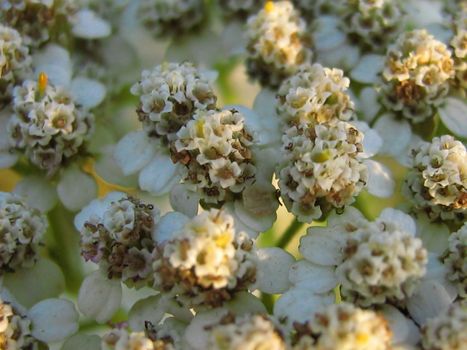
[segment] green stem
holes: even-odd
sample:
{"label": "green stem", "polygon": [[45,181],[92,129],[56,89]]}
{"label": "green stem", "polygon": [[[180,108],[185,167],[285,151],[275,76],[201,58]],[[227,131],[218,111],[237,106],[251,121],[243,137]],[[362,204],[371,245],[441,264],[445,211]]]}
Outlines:
{"label": "green stem", "polygon": [[73,225],[73,215],[69,212],[61,205],[58,205],[48,214],[50,226],[51,242],[48,244],[51,258],[59,265],[64,273],[67,289],[71,294],[77,294],[84,276],[80,255],[79,240],[79,235],[76,231]]}
{"label": "green stem", "polygon": [[274,298],[273,294],[263,293],[261,293],[261,300],[269,314],[272,314],[273,312],[274,302]]}
{"label": "green stem", "polygon": [[300,230],[303,227],[304,223],[299,222],[296,217],[292,222],[281,237],[275,246],[281,248],[285,249],[295,236]]}

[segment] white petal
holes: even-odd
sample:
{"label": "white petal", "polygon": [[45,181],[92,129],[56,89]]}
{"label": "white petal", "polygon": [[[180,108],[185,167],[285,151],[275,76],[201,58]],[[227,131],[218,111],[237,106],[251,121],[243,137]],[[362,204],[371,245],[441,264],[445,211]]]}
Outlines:
{"label": "white petal", "polygon": [[261,291],[270,294],[276,294],[285,292],[290,287],[290,283],[288,277],[289,269],[295,261],[294,257],[283,249],[275,247],[267,248],[258,249],[257,254],[258,257],[256,282],[255,287]]}
{"label": "white petal", "polygon": [[334,266],[339,264],[342,260],[342,251],[343,241],[334,236],[330,235],[326,232],[322,232],[322,230],[315,230],[311,229],[305,236],[301,237],[300,241],[299,250],[304,258],[316,264],[324,266]]}
{"label": "white petal", "polygon": [[15,297],[17,301],[26,307],[30,307],[41,300],[59,296],[65,289],[65,281],[64,276],[59,266],[49,259],[40,258],[32,268],[21,269],[13,273],[4,275],[4,285]]}
{"label": "white petal", "polygon": [[417,147],[420,143],[424,142],[421,137],[415,134],[412,134],[411,138],[408,144],[404,150],[397,156],[396,155],[396,160],[402,165],[406,167],[411,167],[412,165],[411,150]]}
{"label": "white petal", "polygon": [[358,127],[356,128],[364,134],[363,143],[363,152],[362,157],[369,158],[377,154],[381,148],[383,143],[383,140],[377,131],[369,127],[367,123],[362,121],[354,121],[351,123]]}
{"label": "white petal", "polygon": [[381,163],[371,160],[365,160],[364,162],[368,169],[368,181],[367,186],[368,192],[377,197],[386,198],[392,196],[394,192],[395,184],[390,169]]}
{"label": "white petal", "polygon": [[78,324],[79,316],[73,303],[67,300],[61,299],[46,299],[35,305],[28,311],[28,316],[32,323],[32,335],[37,339],[46,342],[56,342],[62,340],[76,332],[80,326]]}
{"label": "white petal", "polygon": [[79,291],[78,300],[78,305],[79,309],[84,315],[93,319],[100,323],[104,323],[108,321],[118,309],[121,305],[122,293],[122,287],[120,281],[110,280],[99,271],[95,271],[95,272],[87,276],[84,280]]}
{"label": "white petal", "polygon": [[32,207],[42,211],[43,212],[47,212],[52,209],[55,205],[57,201],[57,193],[53,185],[44,178],[43,177],[31,175],[23,178],[20,181],[16,186],[13,192],[21,196]]}
{"label": "white petal", "polygon": [[309,290],[310,292],[321,293],[328,292],[337,286],[338,282],[335,275],[333,267],[323,266],[316,265],[305,260],[301,260],[291,266],[289,273],[289,281],[296,287]]}
{"label": "white petal", "polygon": [[162,244],[175,238],[177,232],[181,230],[184,226],[190,219],[185,215],[181,213],[177,212],[169,212],[160,218],[156,225],[152,234],[152,238],[159,244]]}
{"label": "white petal", "polygon": [[253,104],[253,108],[257,115],[261,118],[269,119],[273,116],[277,116],[276,109],[277,102],[276,99],[276,92],[270,89],[264,88],[257,95]]}
{"label": "white petal", "polygon": [[106,87],[101,83],[95,80],[82,77],[76,77],[71,83],[70,90],[73,97],[77,103],[81,105],[85,108],[90,109],[97,106],[104,100],[106,93]]}
{"label": "white petal", "polygon": [[226,303],[223,307],[227,309],[236,315],[239,315],[255,313],[265,313],[267,312],[265,307],[261,300],[252,294],[248,292],[243,291],[235,294],[234,298]]}
{"label": "white petal", "polygon": [[321,51],[324,50],[329,50],[334,48],[339,47],[346,41],[346,36],[343,32],[339,30],[339,18],[332,16],[322,16],[316,19],[314,24],[316,27],[313,34],[314,44],[317,49]]}
{"label": "white petal", "polygon": [[116,145],[106,145],[99,151],[100,155],[97,159],[94,165],[94,169],[97,175],[101,177],[105,181],[111,184],[116,184],[124,187],[135,188],[138,186],[138,177],[134,174],[129,176],[125,176],[122,170],[116,161],[114,156],[115,152]]}
{"label": "white petal", "polygon": [[312,319],[315,313],[323,310],[325,306],[333,304],[334,300],[333,296],[322,296],[314,294],[306,289],[298,288],[293,288],[282,295],[276,302],[274,306],[274,315],[277,319],[286,321],[286,326],[290,329],[294,321],[302,323]]}
{"label": "white petal", "polygon": [[119,141],[115,149],[114,157],[117,163],[122,170],[125,176],[136,173],[148,164],[155,154],[156,147],[149,139],[144,131],[130,132]]}
{"label": "white petal", "polygon": [[439,110],[439,114],[443,122],[448,129],[455,134],[462,137],[467,138],[467,104],[459,99],[450,97],[445,99],[445,103]]}
{"label": "white petal", "polygon": [[414,25],[419,28],[423,28],[433,23],[444,23],[444,20],[442,6],[442,2],[437,1],[425,0],[407,0],[404,9],[407,14],[412,25]]}
{"label": "white petal", "polygon": [[162,319],[165,313],[165,309],[161,305],[161,295],[156,295],[158,296],[153,296],[140,300],[134,304],[129,312],[129,316],[128,316],[130,328],[134,331],[144,331],[145,327],[145,322],[148,321],[152,323],[153,325],[157,325]]}
{"label": "white petal", "polygon": [[75,216],[74,223],[75,228],[80,231],[84,225],[85,222],[90,220],[92,216],[96,217],[97,219],[101,219],[104,213],[112,202],[115,202],[123,198],[127,197],[127,194],[120,192],[110,192],[104,198],[100,199],[96,199],[92,200],[89,204],[82,208],[82,210]]}
{"label": "white petal", "polygon": [[383,139],[383,145],[380,152],[391,155],[396,156],[400,154],[405,150],[411,139],[411,128],[409,124],[406,120],[396,120],[391,114],[387,114],[380,117],[377,121],[374,127],[378,132]]}
{"label": "white petal", "polygon": [[241,221],[247,226],[258,233],[266,231],[274,224],[276,217],[275,213],[269,215],[265,215],[259,216],[254,213],[247,211],[244,206],[242,201],[238,200],[234,202],[234,210],[235,214],[239,219]]}
{"label": "white petal", "polygon": [[149,164],[143,168],[139,176],[139,185],[142,190],[147,191],[156,196],[164,195],[170,191],[171,187],[180,181],[179,171],[180,167],[172,162],[171,158],[167,155],[163,154],[157,154]]}
{"label": "white petal", "polygon": [[366,87],[362,89],[358,103],[358,110],[360,110],[362,114],[363,119],[369,122],[373,121],[379,111],[381,107],[380,103],[378,101],[378,92],[372,87]]}
{"label": "white petal", "polygon": [[[332,212],[328,218],[328,227],[339,227],[347,225],[349,223],[360,223],[365,224],[368,222],[364,215],[355,207],[350,206],[346,207],[343,213]],[[311,232],[324,230],[324,228],[316,227],[314,228],[308,228]]]}
{"label": "white petal", "polygon": [[318,61],[325,65],[329,67],[336,67],[347,70],[351,70],[360,60],[360,52],[359,48],[353,45],[346,40],[343,44],[332,49],[331,50],[321,51],[318,54]]}
{"label": "white petal", "polygon": [[350,74],[351,78],[359,82],[364,83],[377,83],[379,80],[379,75],[383,69],[385,60],[384,56],[372,54],[368,54],[361,57],[359,62],[356,67],[352,70]]}
{"label": "white petal", "polygon": [[245,24],[243,21],[235,20],[231,20],[226,23],[224,28],[221,34],[221,41],[224,45],[225,49],[224,53],[225,52],[231,55],[240,55],[245,53],[246,43],[246,37],[244,36]]}
{"label": "white petal", "polygon": [[171,189],[170,194],[170,204],[174,210],[184,214],[189,217],[193,217],[197,215],[200,198],[199,195],[195,192],[188,190],[187,187],[182,184],[177,184]]}
{"label": "white petal", "polygon": [[434,223],[429,220],[426,215],[419,215],[417,219],[417,232],[418,236],[422,239],[424,247],[429,251],[436,254],[441,255],[448,247],[448,239],[450,234],[450,230],[445,224],[441,223]]}
{"label": "white petal", "polygon": [[388,322],[393,335],[392,342],[398,344],[396,343],[401,343],[405,341],[405,339],[409,336],[408,332],[409,332],[408,324],[409,320],[397,309],[391,305],[383,305],[381,311],[384,317]]}
{"label": "white petal", "polygon": [[381,213],[377,220],[377,222],[381,223],[385,223],[386,225],[390,225],[398,229],[409,233],[415,236],[417,229],[416,224],[413,218],[409,215],[399,210],[391,208],[385,208]]}
{"label": "white petal", "polygon": [[62,346],[60,350],[101,350],[101,338],[97,335],[90,335],[82,333],[77,333],[66,340]]}
{"label": "white petal", "polygon": [[9,168],[16,164],[18,157],[19,157],[17,153],[13,153],[8,150],[4,150],[0,149],[0,169],[4,169]]}
{"label": "white petal", "polygon": [[451,298],[443,286],[435,281],[431,280],[427,280],[421,282],[417,290],[407,301],[407,309],[414,320],[420,325],[425,324],[426,320],[430,318],[435,317],[444,312],[448,309],[451,303]]}
{"label": "white petal", "polygon": [[221,318],[227,314],[227,310],[223,308],[217,308],[205,312],[201,312],[196,315],[186,329],[183,340],[185,344],[184,349],[197,350],[204,350],[208,348],[209,335],[209,331],[206,326],[217,324]]}
{"label": "white petal", "polygon": [[80,38],[89,39],[97,39],[106,37],[111,34],[111,28],[109,23],[103,19],[98,16],[95,12],[88,9],[83,9],[76,13],[72,20],[73,24],[72,31],[75,36]]}
{"label": "white petal", "polygon": [[72,65],[69,52],[62,47],[55,44],[48,44],[45,48],[35,55],[33,59],[35,67],[35,74],[37,77],[40,72],[46,73],[50,82],[57,86],[68,87],[70,83],[72,74]]}
{"label": "white petal", "polygon": [[94,179],[80,170],[76,167],[70,167],[63,172],[57,187],[58,196],[65,207],[71,211],[77,211],[83,207],[93,199],[97,197],[97,185]]}

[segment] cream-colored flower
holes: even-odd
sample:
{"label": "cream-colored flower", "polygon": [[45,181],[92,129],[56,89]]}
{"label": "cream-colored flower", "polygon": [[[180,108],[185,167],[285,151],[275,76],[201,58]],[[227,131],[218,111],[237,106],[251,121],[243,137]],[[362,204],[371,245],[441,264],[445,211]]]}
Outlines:
{"label": "cream-colored flower", "polygon": [[459,294],[461,298],[467,298],[467,222],[456,232],[452,233],[449,237],[449,244],[448,248],[441,258],[444,264],[448,267],[447,279],[456,284]]}
{"label": "cream-colored flower", "polygon": [[101,345],[103,350],[173,350],[175,349],[169,339],[156,339],[157,334],[152,334],[152,329],[148,329],[144,332],[130,332],[124,329],[114,329],[103,336]]}
{"label": "cream-colored flower", "polygon": [[247,69],[250,76],[255,79],[259,80],[262,85],[276,87],[286,78],[297,72],[300,66],[311,63],[312,56],[311,45],[311,41],[308,35],[305,22],[301,19],[298,11],[294,8],[292,3],[288,1],[279,1],[277,2],[267,1],[262,10],[256,15],[248,18],[247,31],[246,35],[248,40],[247,47],[248,56],[247,61]]}
{"label": "cream-colored flower", "polygon": [[8,303],[4,302],[0,298],[0,348],[3,350],[20,350],[35,349],[39,346],[39,342],[31,335],[31,321],[15,312],[12,306]]}

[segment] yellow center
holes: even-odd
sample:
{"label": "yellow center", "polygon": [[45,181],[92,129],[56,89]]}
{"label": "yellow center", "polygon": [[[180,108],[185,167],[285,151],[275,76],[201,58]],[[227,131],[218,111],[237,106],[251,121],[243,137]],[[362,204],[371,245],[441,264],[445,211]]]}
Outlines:
{"label": "yellow center", "polygon": [[370,337],[368,333],[357,333],[356,338],[356,340],[357,344],[361,345],[365,345],[368,341]]}
{"label": "yellow center", "polygon": [[264,10],[268,13],[272,12],[274,9],[274,3],[271,1],[267,1],[264,6]]}

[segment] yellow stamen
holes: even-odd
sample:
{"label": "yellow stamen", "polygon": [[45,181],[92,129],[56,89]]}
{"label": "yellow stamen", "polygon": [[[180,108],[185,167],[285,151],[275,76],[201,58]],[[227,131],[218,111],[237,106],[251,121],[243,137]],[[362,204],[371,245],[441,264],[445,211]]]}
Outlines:
{"label": "yellow stamen", "polygon": [[273,1],[267,1],[264,6],[264,10],[268,13],[271,13],[274,9],[274,5]]}
{"label": "yellow stamen", "polygon": [[40,96],[43,96],[48,83],[48,77],[46,73],[42,72],[40,72],[38,77],[37,88],[38,86],[38,91]]}
{"label": "yellow stamen", "polygon": [[362,345],[364,345],[368,343],[370,337],[368,333],[357,333],[356,338],[356,340],[357,344]]}
{"label": "yellow stamen", "polygon": [[326,149],[321,152],[314,155],[312,159],[313,159],[313,161],[318,163],[322,163],[330,159],[331,155],[331,152],[327,149]]}
{"label": "yellow stamen", "polygon": [[333,292],[334,290],[335,300],[335,304],[339,304],[342,303],[342,297],[340,291],[340,285],[338,285],[334,288]]}

